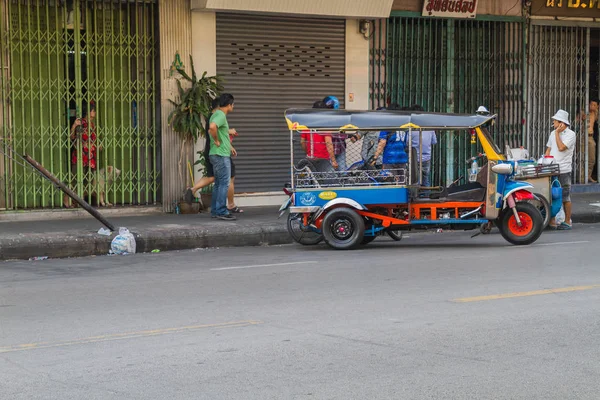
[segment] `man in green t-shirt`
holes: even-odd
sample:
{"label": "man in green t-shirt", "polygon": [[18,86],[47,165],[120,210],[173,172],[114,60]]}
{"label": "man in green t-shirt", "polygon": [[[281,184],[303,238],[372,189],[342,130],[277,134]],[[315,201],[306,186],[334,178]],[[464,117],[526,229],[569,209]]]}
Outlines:
{"label": "man in green t-shirt", "polygon": [[215,180],[212,197],[211,206],[211,216],[217,218],[224,220],[236,220],[235,216],[231,215],[227,208],[227,193],[230,182],[231,170],[231,156],[233,151],[235,156],[235,150],[232,150],[231,142],[229,134],[229,126],[227,120],[227,114],[233,111],[234,105],[234,97],[230,94],[222,94],[219,99],[219,109],[214,113],[210,119],[209,133],[211,138],[209,157],[210,161],[213,166]]}

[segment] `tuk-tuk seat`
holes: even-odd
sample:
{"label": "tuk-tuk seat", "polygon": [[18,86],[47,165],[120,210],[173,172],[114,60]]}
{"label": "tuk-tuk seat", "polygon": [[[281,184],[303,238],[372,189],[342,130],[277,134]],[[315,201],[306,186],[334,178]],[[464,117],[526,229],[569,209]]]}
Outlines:
{"label": "tuk-tuk seat", "polygon": [[485,199],[486,189],[478,182],[471,182],[466,184],[445,188],[441,193],[431,193],[429,197],[431,199],[441,199],[453,201],[482,201]]}

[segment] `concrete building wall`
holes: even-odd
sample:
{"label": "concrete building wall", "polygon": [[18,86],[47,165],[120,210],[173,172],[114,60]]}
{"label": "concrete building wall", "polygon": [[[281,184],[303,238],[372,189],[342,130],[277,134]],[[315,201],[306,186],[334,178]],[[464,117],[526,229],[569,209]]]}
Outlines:
{"label": "concrete building wall", "polygon": [[369,108],[369,41],[363,34],[359,32],[359,21],[355,19],[350,19],[346,21],[346,95],[345,99],[346,109],[364,110]]}
{"label": "concrete building wall", "polygon": [[[191,52],[197,73],[202,74],[205,70],[209,76],[216,75],[217,71],[216,56],[216,13],[211,11],[192,11],[191,16],[191,35],[192,39]],[[197,152],[203,150],[205,141],[201,138],[194,146],[194,160],[197,160]],[[194,170],[194,179],[197,180],[203,176],[195,165]]]}

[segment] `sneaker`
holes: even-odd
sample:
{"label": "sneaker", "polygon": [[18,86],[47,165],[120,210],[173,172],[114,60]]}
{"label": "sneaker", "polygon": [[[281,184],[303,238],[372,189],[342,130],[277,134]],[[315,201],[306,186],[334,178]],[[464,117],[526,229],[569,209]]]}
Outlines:
{"label": "sneaker", "polygon": [[234,216],[230,214],[225,214],[223,215],[218,215],[217,218],[222,220],[229,221],[235,221],[237,218]]}

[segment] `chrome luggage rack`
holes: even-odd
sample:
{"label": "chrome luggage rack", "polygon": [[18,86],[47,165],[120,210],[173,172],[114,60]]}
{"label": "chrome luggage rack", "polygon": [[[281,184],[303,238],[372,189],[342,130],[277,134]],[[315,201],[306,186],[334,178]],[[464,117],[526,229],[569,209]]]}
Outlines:
{"label": "chrome luggage rack", "polygon": [[298,169],[294,167],[294,187],[299,188],[343,187],[364,187],[393,186],[406,185],[407,179],[407,173],[406,169],[353,169],[345,171],[340,171],[320,172],[314,171],[308,166]]}
{"label": "chrome luggage rack", "polygon": [[543,165],[539,164],[540,165],[532,165],[517,167],[517,173],[515,174],[515,178],[520,179],[536,178],[552,176],[556,176],[560,174],[560,169],[558,164]]}

